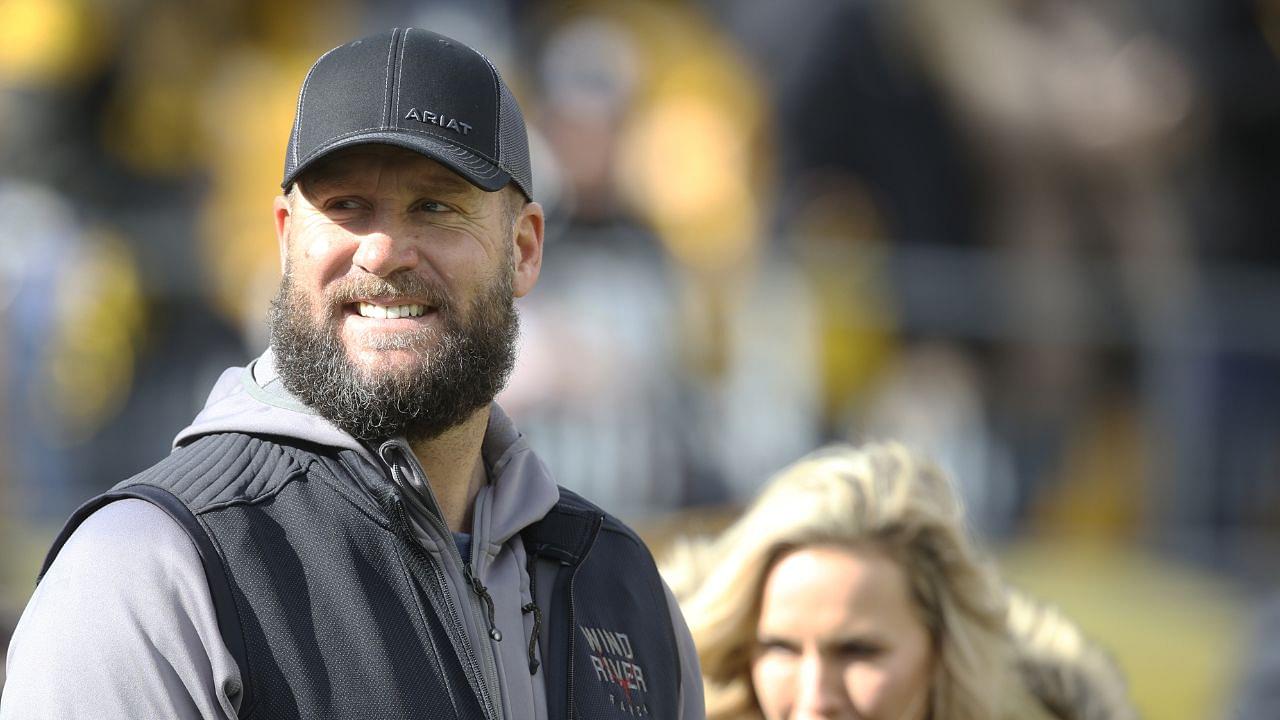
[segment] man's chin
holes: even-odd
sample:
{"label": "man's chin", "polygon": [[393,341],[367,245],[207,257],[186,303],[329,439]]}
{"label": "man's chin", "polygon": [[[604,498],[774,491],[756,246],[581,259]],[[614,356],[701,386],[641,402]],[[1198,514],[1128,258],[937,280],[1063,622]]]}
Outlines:
{"label": "man's chin", "polygon": [[349,359],[359,363],[376,362],[379,358],[412,356],[421,358],[436,350],[441,340],[441,332],[435,328],[428,326],[402,328],[394,331],[373,327],[343,327],[338,334],[339,341],[346,350]]}
{"label": "man's chin", "polygon": [[399,387],[414,383],[413,379],[429,374],[428,357],[425,352],[412,350],[391,350],[363,349],[353,354],[348,354],[349,371],[353,380],[358,384],[366,388],[389,387]]}
{"label": "man's chin", "polygon": [[427,351],[416,348],[391,347],[387,348],[372,347],[365,347],[348,351],[347,356],[353,367],[364,373],[383,373],[389,371],[402,370],[423,364],[427,356]]}

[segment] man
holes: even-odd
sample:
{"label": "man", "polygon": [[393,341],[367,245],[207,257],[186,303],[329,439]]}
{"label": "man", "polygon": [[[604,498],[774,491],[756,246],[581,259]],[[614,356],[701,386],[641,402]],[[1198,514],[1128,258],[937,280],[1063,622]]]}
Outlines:
{"label": "man", "polygon": [[493,400],[511,369],[518,326],[512,300],[529,292],[539,276],[545,219],[533,196],[525,129],[519,108],[491,63],[471,48],[424,30],[400,28],[336,48],[317,60],[302,85],[274,215],[285,274],[269,315],[272,348],[247,367],[226,371],[196,421],[177,436],[173,455],[78,510],[56,542],[13,640],[0,718],[517,718],[702,717],[701,686],[689,632],[643,545],[630,530],[582,499],[560,489]]}

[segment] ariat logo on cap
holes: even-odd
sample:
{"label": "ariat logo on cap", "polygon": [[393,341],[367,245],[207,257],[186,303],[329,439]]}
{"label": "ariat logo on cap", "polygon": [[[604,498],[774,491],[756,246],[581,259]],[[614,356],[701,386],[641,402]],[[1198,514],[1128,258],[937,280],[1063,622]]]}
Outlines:
{"label": "ariat logo on cap", "polygon": [[412,107],[405,116],[405,120],[412,119],[427,124],[431,124],[463,134],[467,136],[473,127],[469,124],[459,121],[455,118],[450,118],[426,109],[420,111]]}

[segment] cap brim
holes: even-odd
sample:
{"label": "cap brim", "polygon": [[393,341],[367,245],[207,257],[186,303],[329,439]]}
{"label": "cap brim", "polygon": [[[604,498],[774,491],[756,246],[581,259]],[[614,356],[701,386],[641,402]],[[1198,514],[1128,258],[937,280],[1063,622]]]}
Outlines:
{"label": "cap brim", "polygon": [[417,152],[446,166],[477,187],[488,192],[500,190],[511,181],[511,176],[491,161],[468,150],[431,135],[401,130],[378,130],[346,137],[317,149],[300,161],[295,169],[282,181],[282,187],[288,189],[307,168],[336,151],[353,146],[371,144],[387,144]]}

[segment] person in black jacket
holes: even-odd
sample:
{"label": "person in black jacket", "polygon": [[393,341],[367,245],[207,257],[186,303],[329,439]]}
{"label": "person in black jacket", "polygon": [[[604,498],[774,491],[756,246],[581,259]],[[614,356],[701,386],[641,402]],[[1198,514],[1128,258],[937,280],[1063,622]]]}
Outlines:
{"label": "person in black jacket", "polygon": [[53,545],[39,584],[13,638],[0,718],[166,717],[171,718],[702,718],[701,682],[689,632],[645,545],[623,524],[556,483],[493,399],[511,371],[518,325],[513,300],[532,290],[541,268],[544,218],[534,194],[525,127],[518,105],[490,61],[470,47],[423,29],[396,29],[336,47],[315,62],[301,87],[274,218],[285,275],[270,311],[271,348],[247,367],[227,370],[194,423],[179,434],[171,456],[78,509]]}

